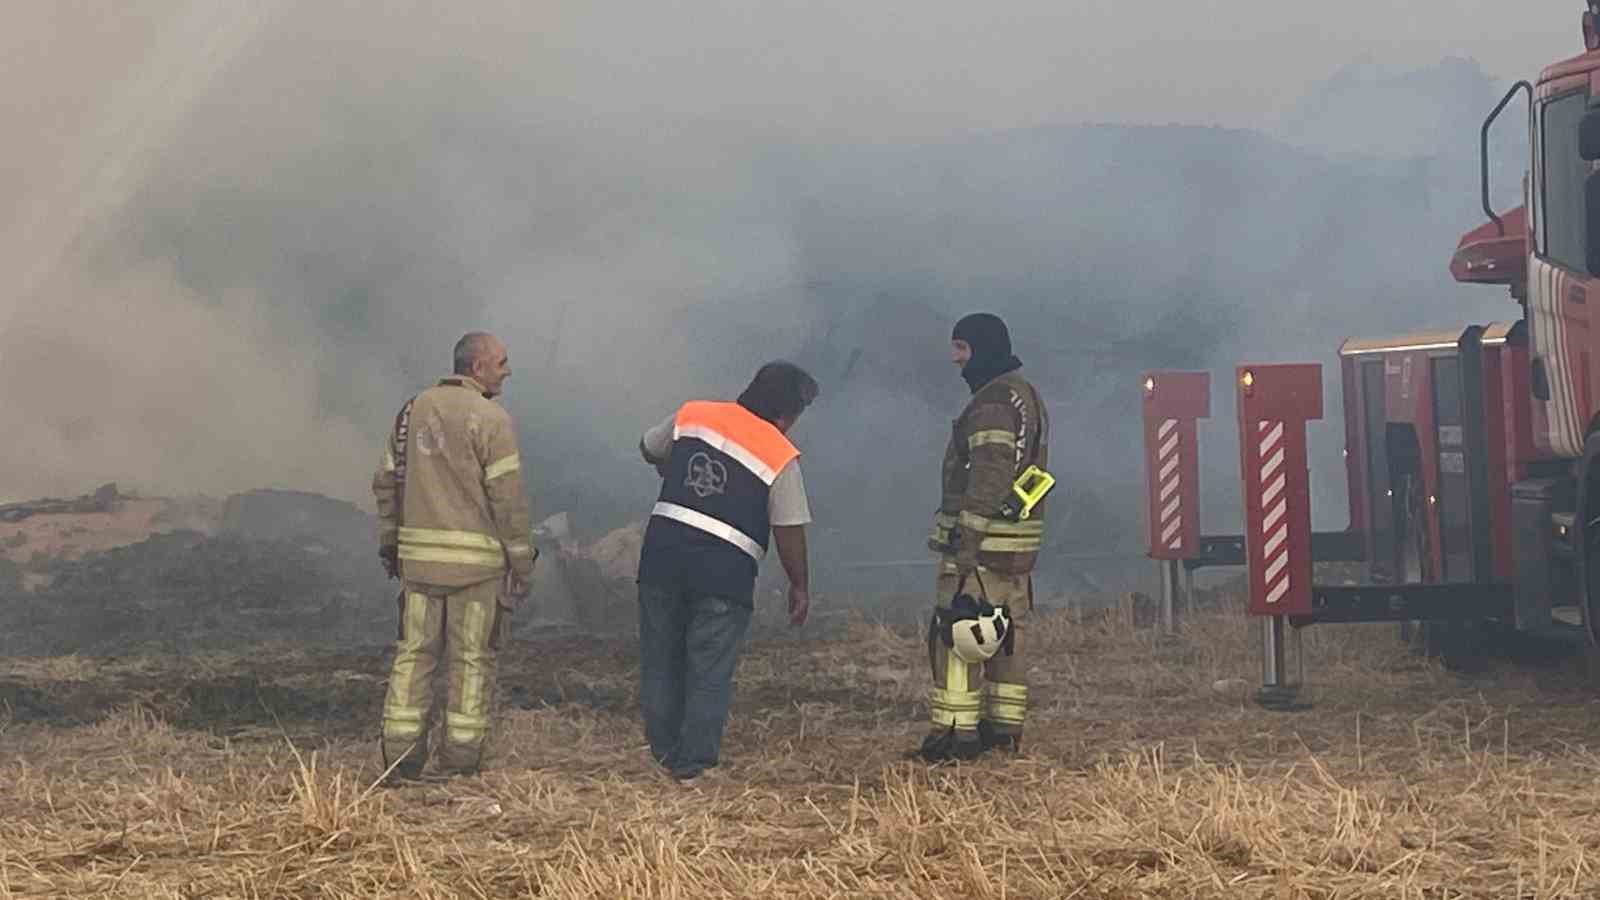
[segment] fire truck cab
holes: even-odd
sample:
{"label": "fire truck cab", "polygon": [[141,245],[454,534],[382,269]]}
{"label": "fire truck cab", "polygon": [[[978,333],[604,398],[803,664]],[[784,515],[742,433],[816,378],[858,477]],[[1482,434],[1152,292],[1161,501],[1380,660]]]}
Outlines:
{"label": "fire truck cab", "polygon": [[[1534,84],[1517,83],[1485,122],[1482,137],[1483,207],[1490,220],[1462,237],[1449,269],[1459,282],[1506,285],[1523,314],[1515,325],[1468,329],[1450,340],[1347,343],[1343,349],[1353,526],[1368,533],[1372,573],[1419,581],[1499,581],[1511,586],[1517,628],[1541,632],[1579,625],[1600,638],[1600,344],[1600,333],[1591,333],[1591,306],[1600,305],[1600,145],[1600,0],[1591,0],[1582,21],[1586,52],[1546,68]],[[1529,157],[1522,206],[1500,217],[1489,204],[1488,135],[1496,117],[1519,92],[1528,98]]]}
{"label": "fire truck cab", "polygon": [[[1600,643],[1600,121],[1600,0],[1590,0],[1582,21],[1586,52],[1545,69],[1535,83],[1517,82],[1486,117],[1480,136],[1482,206],[1489,220],[1461,237],[1449,269],[1458,282],[1506,286],[1521,317],[1460,329],[1345,342],[1339,350],[1350,524],[1343,531],[1312,533],[1305,426],[1322,417],[1321,367],[1315,363],[1239,365],[1234,379],[1245,524],[1243,534],[1205,535],[1198,525],[1197,420],[1209,417],[1209,373],[1157,371],[1143,375],[1149,555],[1162,563],[1164,622],[1187,575],[1207,566],[1245,566],[1249,612],[1262,620],[1263,673],[1260,703],[1293,707],[1296,686],[1285,675],[1284,639],[1315,623],[1388,621],[1449,657],[1474,658],[1479,637],[1511,630],[1531,635]],[[1490,205],[1489,135],[1497,119],[1520,93],[1526,100],[1530,154],[1522,184],[1523,204],[1501,216]],[[1364,562],[1368,576],[1359,583],[1318,583],[1315,562]]]}

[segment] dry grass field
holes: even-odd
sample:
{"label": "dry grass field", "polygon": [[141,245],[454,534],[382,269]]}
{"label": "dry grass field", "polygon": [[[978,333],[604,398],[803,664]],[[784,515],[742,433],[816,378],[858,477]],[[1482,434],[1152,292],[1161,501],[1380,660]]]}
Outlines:
{"label": "dry grass field", "polygon": [[662,778],[647,760],[637,722],[634,656],[629,642],[517,643],[504,653],[500,723],[491,770],[478,777],[377,789],[376,730],[386,658],[383,648],[337,656],[271,646],[236,655],[0,660],[0,896],[167,898],[551,897],[1550,898],[1600,897],[1600,698],[1573,661],[1457,675],[1404,652],[1391,627],[1329,628],[1307,634],[1310,711],[1267,713],[1214,682],[1257,675],[1253,630],[1240,615],[1199,616],[1172,642],[1108,618],[1077,623],[1061,613],[1037,619],[1027,637],[1034,702],[1023,756],[933,769],[900,758],[920,738],[925,659],[917,631],[854,619],[806,642],[767,628],[755,637],[741,667],[722,771],[691,787]]}

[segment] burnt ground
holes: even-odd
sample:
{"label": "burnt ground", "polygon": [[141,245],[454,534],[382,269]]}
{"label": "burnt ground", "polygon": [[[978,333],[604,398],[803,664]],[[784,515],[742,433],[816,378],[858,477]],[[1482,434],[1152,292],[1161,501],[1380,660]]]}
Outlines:
{"label": "burnt ground", "polygon": [[[223,736],[279,730],[294,736],[354,737],[374,732],[381,713],[384,685],[393,651],[385,645],[374,645],[357,652],[314,651],[283,646],[261,647],[254,651],[181,656],[93,657],[39,657],[0,662],[0,718],[14,725],[86,726],[133,705],[141,707],[176,728],[204,731]],[[522,641],[502,649],[500,703],[511,708],[533,708],[540,705],[580,704],[596,710],[621,711],[633,700],[627,693],[595,686],[600,678],[635,666],[632,643],[613,639],[570,642],[557,647]]]}

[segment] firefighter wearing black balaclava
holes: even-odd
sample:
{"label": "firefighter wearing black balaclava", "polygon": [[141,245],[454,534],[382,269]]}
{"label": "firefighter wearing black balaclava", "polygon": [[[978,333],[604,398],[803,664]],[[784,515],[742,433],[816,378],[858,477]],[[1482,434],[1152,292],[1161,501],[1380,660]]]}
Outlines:
{"label": "firefighter wearing black balaclava", "polygon": [[1027,697],[1020,625],[1033,606],[1031,576],[1043,535],[1044,493],[1052,482],[1047,473],[1049,418],[1036,388],[1022,376],[1005,323],[994,314],[978,313],[961,318],[952,332],[952,358],[971,390],[971,399],[955,422],[942,465],[942,499],[929,545],[940,555],[936,586],[936,604],[927,639],[933,682],[929,698],[931,731],[915,754],[930,762],[975,758],[990,748],[1015,753],[1020,747]]}

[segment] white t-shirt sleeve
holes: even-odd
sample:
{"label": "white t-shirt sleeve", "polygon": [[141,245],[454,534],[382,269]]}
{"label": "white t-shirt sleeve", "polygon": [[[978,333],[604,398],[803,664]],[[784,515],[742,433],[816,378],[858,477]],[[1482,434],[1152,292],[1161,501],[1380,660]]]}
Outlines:
{"label": "white t-shirt sleeve", "polygon": [[782,469],[772,484],[769,493],[769,524],[774,527],[796,526],[809,524],[812,519],[798,462],[794,459]]}
{"label": "white t-shirt sleeve", "polygon": [[645,451],[654,459],[664,461],[670,456],[674,438],[675,414],[668,416],[665,420],[645,431],[642,440]]}

